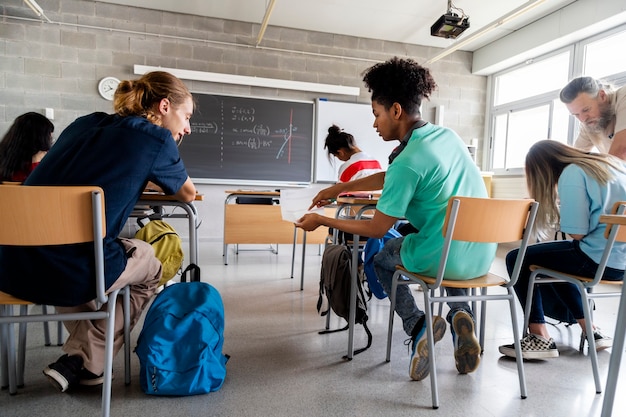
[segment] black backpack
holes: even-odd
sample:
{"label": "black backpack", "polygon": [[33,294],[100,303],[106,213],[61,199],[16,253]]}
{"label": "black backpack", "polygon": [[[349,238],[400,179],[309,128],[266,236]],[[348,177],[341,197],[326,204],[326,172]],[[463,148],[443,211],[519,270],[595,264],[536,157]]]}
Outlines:
{"label": "black backpack", "polygon": [[[317,306],[318,312],[323,316],[328,315],[330,308],[337,315],[347,321],[349,317],[350,301],[351,269],[351,252],[347,246],[331,244],[325,248],[322,259],[319,295]],[[354,355],[361,353],[371,346],[372,335],[367,326],[367,306],[361,280],[357,278],[357,303],[355,323],[363,325],[368,338],[367,345],[354,351]],[[323,334],[346,330],[350,327],[346,326],[340,329],[319,331],[319,334]]]}

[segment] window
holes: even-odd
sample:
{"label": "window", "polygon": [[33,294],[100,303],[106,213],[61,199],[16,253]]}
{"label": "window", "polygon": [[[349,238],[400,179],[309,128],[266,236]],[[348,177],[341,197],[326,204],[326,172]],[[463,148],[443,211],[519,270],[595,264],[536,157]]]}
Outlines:
{"label": "window", "polygon": [[569,58],[569,51],[537,62],[530,62],[518,69],[495,77],[496,83],[494,105],[499,105],[523,99],[545,93],[560,88],[566,84],[568,80]]}
{"label": "window", "polygon": [[508,171],[513,168],[521,168],[524,166],[525,156],[532,144],[539,140],[547,139],[549,136],[549,110],[550,104],[517,111],[510,111],[507,113],[496,117],[496,122],[495,132],[497,132],[494,143],[494,155],[493,168],[495,169]]}
{"label": "window", "polygon": [[530,60],[523,64],[492,76],[492,103],[490,108],[489,157],[486,168],[498,174],[522,174],[526,154],[528,150],[536,141],[546,139],[556,140],[572,144],[578,133],[579,124],[559,99],[559,93],[569,80],[582,74],[601,79],[617,86],[626,84],[626,55],[615,51],[621,51],[626,43],[626,25],[617,28],[550,54]]}
{"label": "window", "polygon": [[620,73],[626,71],[626,55],[622,53],[616,53],[616,51],[621,51],[626,41],[626,30],[589,43],[585,46],[584,59],[584,74],[601,79],[611,75]]}
{"label": "window", "polygon": [[[566,141],[569,115],[566,108],[558,101],[558,92],[568,81],[570,49],[541,60],[527,63],[522,66],[502,74],[494,76],[494,105],[491,111],[492,115],[492,156],[490,169],[499,174],[508,173],[518,174],[522,172],[527,151],[536,141],[554,138]],[[559,125],[564,123],[564,128]]]}

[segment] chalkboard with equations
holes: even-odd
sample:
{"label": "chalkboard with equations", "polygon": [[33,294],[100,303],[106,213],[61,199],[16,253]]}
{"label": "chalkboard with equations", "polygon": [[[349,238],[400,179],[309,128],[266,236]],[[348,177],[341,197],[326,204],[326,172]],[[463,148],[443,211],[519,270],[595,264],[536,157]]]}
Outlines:
{"label": "chalkboard with equations", "polygon": [[191,121],[191,135],[184,138],[179,150],[190,177],[199,182],[212,183],[310,183],[312,178],[313,118],[313,102],[301,102],[256,98],[193,93],[197,106]]}

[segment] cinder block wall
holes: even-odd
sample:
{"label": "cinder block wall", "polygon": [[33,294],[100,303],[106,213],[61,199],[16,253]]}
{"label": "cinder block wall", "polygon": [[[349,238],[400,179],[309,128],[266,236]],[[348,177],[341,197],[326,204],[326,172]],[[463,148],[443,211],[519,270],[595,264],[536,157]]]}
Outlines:
{"label": "cinder block wall", "polygon": [[[394,56],[409,57],[423,63],[438,51],[434,48],[269,26],[259,47],[254,46],[261,25],[78,0],[37,0],[52,23],[43,22],[20,0],[3,0],[0,6],[0,135],[4,134],[16,116],[28,111],[44,112],[45,107],[53,109],[56,135],[77,117],[95,111],[111,112],[111,102],[102,99],[97,92],[97,83],[105,76],[114,76],[120,79],[134,79],[133,68],[135,64],[360,87],[362,94],[358,97],[323,95],[329,100],[369,103],[369,95],[362,82],[362,72],[370,66]],[[454,129],[468,144],[472,138],[483,138],[487,81],[486,77],[471,75],[471,53],[457,52],[429,66],[440,88],[422,105],[425,120],[435,121],[435,109],[444,105],[444,125]],[[309,100],[319,97],[320,93],[302,92],[191,81],[185,81],[192,91],[248,96]],[[224,186],[202,186],[209,201],[198,207],[202,211],[215,209],[221,214]],[[211,224],[200,229],[201,238],[220,241],[222,234],[221,224],[213,213]]]}

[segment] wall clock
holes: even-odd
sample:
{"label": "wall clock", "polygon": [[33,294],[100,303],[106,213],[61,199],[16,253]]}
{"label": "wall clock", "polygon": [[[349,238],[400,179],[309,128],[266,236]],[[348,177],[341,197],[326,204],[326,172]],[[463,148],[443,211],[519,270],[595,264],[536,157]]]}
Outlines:
{"label": "wall clock", "polygon": [[98,91],[101,96],[105,99],[111,101],[113,100],[114,94],[120,82],[121,81],[114,77],[103,77],[99,82],[98,87]]}

